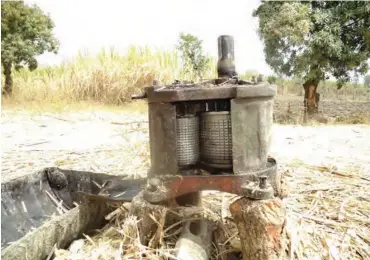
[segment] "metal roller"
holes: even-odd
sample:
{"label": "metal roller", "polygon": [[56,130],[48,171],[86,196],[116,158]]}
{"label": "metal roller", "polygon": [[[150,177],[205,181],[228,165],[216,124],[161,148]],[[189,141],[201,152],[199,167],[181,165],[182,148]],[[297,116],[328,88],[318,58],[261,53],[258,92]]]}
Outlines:
{"label": "metal roller", "polygon": [[209,166],[217,168],[232,168],[232,143],[231,124],[230,111],[222,111],[220,112],[206,112],[201,115],[200,139],[201,141],[201,155],[203,163]]}
{"label": "metal roller", "polygon": [[176,120],[176,128],[177,134],[176,138],[177,160],[179,166],[185,166],[194,164],[198,162],[200,154],[199,149],[199,119],[197,116],[189,115],[190,116],[178,117]]}

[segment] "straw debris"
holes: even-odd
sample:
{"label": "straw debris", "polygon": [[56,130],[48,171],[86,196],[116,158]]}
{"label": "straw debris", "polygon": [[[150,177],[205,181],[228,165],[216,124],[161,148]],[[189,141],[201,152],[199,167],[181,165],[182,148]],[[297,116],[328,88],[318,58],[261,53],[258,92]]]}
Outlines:
{"label": "straw debris", "polygon": [[[157,225],[157,229],[152,236],[147,246],[140,243],[140,236],[138,228],[138,224],[141,220],[129,213],[130,203],[126,203],[117,208],[105,217],[110,222],[103,229],[98,231],[95,235],[89,237],[85,235],[85,239],[77,240],[70,246],[68,250],[58,249],[55,252],[56,257],[54,259],[60,260],[75,259],[175,259],[175,244],[182,230],[182,226],[186,221],[202,219],[208,219],[214,227],[215,232],[224,234],[223,239],[217,237],[217,242],[213,244],[212,255],[212,259],[218,259],[227,252],[240,251],[238,248],[234,249],[230,242],[237,238],[236,233],[236,227],[233,227],[234,232],[229,228],[230,223],[222,222],[221,211],[222,197],[230,197],[233,195],[218,193],[211,193],[203,196],[203,207],[181,207],[168,209],[168,214],[162,214],[171,216],[170,218],[150,216]],[[177,220],[175,223],[173,219]]]}
{"label": "straw debris", "polygon": [[286,170],[284,175],[289,184],[291,191],[285,202],[288,212],[287,226],[288,236],[286,249],[291,259],[370,259],[370,223],[369,219],[370,213],[370,194],[368,178],[360,173],[342,173],[332,166],[310,166],[299,164]]}
{"label": "straw debris", "polygon": [[[331,166],[309,166],[301,163],[289,166],[283,174],[290,191],[288,195],[283,201],[287,209],[287,216],[285,240],[285,259],[370,259],[370,204],[369,177],[357,172],[341,172]],[[188,220],[204,218],[210,220],[214,227],[214,236],[212,250],[212,259],[226,259],[227,254],[232,254],[240,257],[240,242],[237,230],[228,208],[231,201],[237,197],[230,194],[218,192],[204,192],[202,196],[202,207],[184,207],[168,209],[168,213],[177,216],[178,221],[174,223],[163,217],[159,219],[152,216],[157,228],[147,246],[141,244],[138,229],[139,218],[129,214],[130,203],[126,203],[105,217],[111,222],[95,235],[81,241],[77,251],[73,243],[68,250],[57,249],[55,253],[58,260],[71,259],[175,259],[174,247],[182,229],[182,225]]]}

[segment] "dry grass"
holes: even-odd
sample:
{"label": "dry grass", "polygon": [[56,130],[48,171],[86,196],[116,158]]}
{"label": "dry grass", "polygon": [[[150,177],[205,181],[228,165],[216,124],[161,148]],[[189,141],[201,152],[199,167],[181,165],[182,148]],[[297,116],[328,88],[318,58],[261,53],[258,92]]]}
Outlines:
{"label": "dry grass", "polygon": [[[13,94],[10,100],[5,100],[4,104],[13,104],[21,106],[27,103],[46,104],[60,104],[64,105],[82,101],[87,102],[97,102],[110,105],[115,104],[122,104],[130,100],[131,95],[138,93],[145,87],[151,85],[154,79],[162,83],[169,83],[176,79],[183,79],[192,80],[196,78],[195,75],[183,74],[178,55],[175,51],[170,51],[152,50],[147,47],[141,48],[132,46],[126,54],[122,55],[113,49],[107,50],[103,50],[95,56],[88,54],[81,53],[75,58],[60,65],[51,67],[39,68],[32,72],[24,69],[18,72],[14,71],[14,81]],[[212,60],[209,65],[209,69],[205,77],[213,77],[215,71],[215,67]],[[2,87],[4,82],[2,78]]]}
{"label": "dry grass", "polygon": [[[280,124],[305,125],[309,125],[311,126],[321,124],[331,125],[332,124],[336,125],[343,124],[370,124],[370,110],[367,111],[357,105],[353,102],[347,100],[342,102],[350,104],[352,106],[351,111],[345,111],[348,113],[344,114],[337,111],[334,115],[324,109],[320,109],[319,113],[313,116],[305,115],[303,105],[300,105],[298,108],[292,109],[289,101],[287,102],[287,106],[278,110],[274,110],[274,122]],[[332,106],[336,108],[334,104]]]}
{"label": "dry grass", "polygon": [[294,259],[370,259],[370,223],[369,219],[370,213],[370,194],[368,189],[370,182],[370,176],[367,177],[357,172],[349,173],[341,173],[336,171],[335,167],[311,167],[300,163],[286,170],[285,175],[292,193],[289,196],[286,200],[286,204],[288,211],[288,222],[289,242],[288,247],[290,257]]}
{"label": "dry grass", "polygon": [[[284,200],[287,210],[287,231],[285,243],[285,254],[284,259],[370,259],[370,193],[368,188],[370,183],[370,176],[365,176],[356,171],[343,173],[337,171],[335,167],[321,167],[304,165],[300,162],[293,162],[285,171],[283,175],[288,185],[290,192]],[[135,217],[128,215],[129,202],[108,216],[110,223],[95,235],[78,241],[68,250],[57,250],[57,260],[76,259],[118,259],[174,259],[174,246],[181,230],[182,223],[158,225],[160,237],[158,241],[164,241],[157,247],[152,249],[139,243],[137,224],[139,220]],[[181,208],[176,210],[183,220],[199,218],[206,218],[214,224],[216,234],[212,249],[212,259],[219,259],[228,252],[240,253],[240,241],[236,235],[236,227],[229,218],[231,214],[225,214],[222,204],[223,193],[209,193],[203,196],[203,208]],[[227,201],[231,201],[232,195],[226,195]]]}
{"label": "dry grass", "polygon": [[[159,241],[156,248],[145,246],[140,243],[138,225],[139,220],[136,216],[128,215],[130,203],[126,203],[105,217],[111,222],[101,230],[100,230],[93,236],[89,237],[85,235],[85,239],[76,241],[71,246],[68,250],[56,250],[56,260],[79,259],[90,259],[93,257],[98,257],[95,259],[175,259],[176,252],[174,248],[181,231],[183,224],[187,221],[191,221],[203,219],[209,220],[213,225],[212,229],[216,229],[226,231],[226,235],[222,241],[218,240],[219,243],[225,243],[225,246],[212,244],[212,259],[219,259],[220,256],[227,251],[239,251],[231,247],[229,243],[237,244],[232,239],[232,232],[222,220],[221,213],[221,203],[222,197],[218,194],[209,194],[204,196],[202,207],[184,207],[174,208],[170,210],[170,214],[175,214],[178,220],[174,223],[171,221],[166,222],[164,226],[160,225],[160,219],[154,219],[158,223],[157,230],[149,243],[153,243],[153,241]],[[226,195],[228,198],[232,195]]]}
{"label": "dry grass", "polygon": [[[112,49],[107,50],[103,49],[97,55],[93,56],[87,53],[81,53],[73,59],[56,66],[39,68],[32,72],[25,69],[14,71],[14,92],[11,98],[2,98],[3,106],[23,107],[38,106],[47,109],[54,109],[54,107],[75,106],[81,106],[81,103],[98,103],[106,105],[120,105],[130,100],[131,95],[139,92],[145,87],[150,85],[154,78],[162,83],[171,83],[174,79],[193,80],[199,80],[194,74],[184,74],[178,54],[174,51],[152,50],[148,47],[142,48],[133,46],[123,55]],[[370,90],[360,86],[355,87],[354,84],[349,84],[338,91],[333,82],[324,82],[319,87],[319,91],[324,98],[331,99],[370,100]],[[283,96],[290,95],[303,96],[302,82],[295,80],[282,79],[277,82],[278,88],[278,94]],[[215,59],[211,59],[208,65],[208,69],[203,78],[214,78],[216,74],[216,64]],[[247,73],[240,77],[249,79],[251,75]],[[2,87],[4,83],[4,77],[2,77]]]}
{"label": "dry grass", "polygon": [[362,112],[356,115],[346,116],[341,116],[337,118],[336,117],[335,123],[342,124],[370,124],[370,112]]}
{"label": "dry grass", "polygon": [[148,109],[146,100],[139,100],[118,105],[114,104],[109,105],[98,102],[90,101],[82,101],[67,103],[62,102],[58,102],[44,103],[36,101],[22,103],[14,101],[14,99],[3,97],[2,100],[2,110],[12,112],[21,111],[26,111],[30,113],[37,114],[53,113],[54,114],[76,112],[92,111],[121,112],[126,112],[124,111],[146,114]]}

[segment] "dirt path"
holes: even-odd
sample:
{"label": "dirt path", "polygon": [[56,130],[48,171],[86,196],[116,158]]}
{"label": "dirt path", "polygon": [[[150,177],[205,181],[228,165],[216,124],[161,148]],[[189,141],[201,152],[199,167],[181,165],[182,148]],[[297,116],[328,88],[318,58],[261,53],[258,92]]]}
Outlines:
{"label": "dirt path", "polygon": [[7,111],[3,111],[2,116],[2,181],[17,176],[30,173],[46,167],[57,166],[63,168],[73,168],[77,170],[85,170],[115,174],[127,171],[133,174],[144,174],[148,165],[148,146],[147,123],[129,123],[132,122],[147,121],[144,115],[129,113],[114,113],[102,112],[92,113],[88,112],[63,114],[46,114],[40,115]]}
{"label": "dirt path", "polygon": [[[79,170],[86,170],[116,174],[122,173],[145,174],[149,164],[148,126],[145,115],[126,112],[82,112],[59,114],[33,114],[29,112],[21,112],[5,110],[2,114],[2,181],[39,170],[45,167],[56,166],[63,168],[73,168]],[[271,156],[275,157],[281,167],[300,161],[309,164],[322,165],[335,165],[342,169],[350,168],[365,171],[370,170],[370,126],[353,125],[343,126],[314,126],[310,127],[273,125],[273,143],[271,149]],[[145,123],[127,123],[140,121]]]}

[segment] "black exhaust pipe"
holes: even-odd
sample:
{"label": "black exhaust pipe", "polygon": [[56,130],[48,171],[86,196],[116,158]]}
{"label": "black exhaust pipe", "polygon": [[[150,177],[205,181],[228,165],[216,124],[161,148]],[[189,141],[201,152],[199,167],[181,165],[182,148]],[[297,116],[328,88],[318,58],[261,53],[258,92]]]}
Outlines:
{"label": "black exhaust pipe", "polygon": [[234,40],[232,36],[226,35],[222,35],[218,37],[218,58],[217,68],[218,78],[229,78],[233,77],[237,75],[234,62]]}

